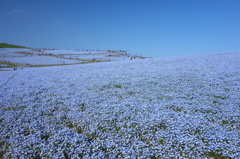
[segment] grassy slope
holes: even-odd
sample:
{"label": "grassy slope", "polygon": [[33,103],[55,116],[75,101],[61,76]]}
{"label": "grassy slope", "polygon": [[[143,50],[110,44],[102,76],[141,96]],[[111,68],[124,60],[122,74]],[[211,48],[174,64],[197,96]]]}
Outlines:
{"label": "grassy slope", "polygon": [[0,43],[0,48],[26,48],[28,47],[21,46],[10,44],[4,43]]}

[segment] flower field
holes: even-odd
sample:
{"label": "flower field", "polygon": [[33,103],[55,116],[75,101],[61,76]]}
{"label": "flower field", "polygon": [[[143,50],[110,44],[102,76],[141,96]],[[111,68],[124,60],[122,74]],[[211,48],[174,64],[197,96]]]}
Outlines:
{"label": "flower field", "polygon": [[130,60],[79,65],[33,68],[14,71],[0,71],[0,158],[113,158],[219,158],[240,158],[239,148],[240,144],[239,136],[240,122],[240,53],[225,53],[219,54],[164,58],[160,59]]}
{"label": "flower field", "polygon": [[34,67],[57,66],[82,64],[96,62],[119,61],[125,60],[126,59],[130,59],[134,57],[144,58],[142,56],[138,55],[133,55],[129,54],[125,51],[121,50],[67,50],[45,49],[37,49],[15,48],[1,48],[1,45],[0,47],[0,71],[3,70],[9,70],[9,68],[14,68],[15,71],[17,67],[26,68],[29,66]]}

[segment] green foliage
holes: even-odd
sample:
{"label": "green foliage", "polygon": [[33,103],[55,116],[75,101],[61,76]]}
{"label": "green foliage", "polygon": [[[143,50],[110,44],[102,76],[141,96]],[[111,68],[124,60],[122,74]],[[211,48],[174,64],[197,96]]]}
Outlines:
{"label": "green foliage", "polygon": [[133,95],[135,93],[133,91],[129,91],[127,92],[129,95]]}
{"label": "green foliage", "polygon": [[[5,142],[0,142],[0,158],[3,158],[4,154],[8,152],[10,147],[10,144]],[[7,146],[4,146],[5,145]]]}
{"label": "green foliage", "polygon": [[215,159],[226,159],[229,157],[223,156],[220,152],[216,152],[212,151],[204,154],[207,156]]}
{"label": "green foliage", "polygon": [[122,88],[122,85],[113,85],[114,88]]}
{"label": "green foliage", "polygon": [[215,96],[213,97],[217,98],[224,100],[228,98],[227,97],[219,96]]}
{"label": "green foliage", "polygon": [[103,91],[107,89],[118,88],[119,89],[123,88],[122,84],[115,84],[113,85],[108,85],[104,86],[99,90],[102,91]]}
{"label": "green foliage", "polygon": [[0,48],[27,48],[27,47],[15,45],[6,43],[0,43]]}
{"label": "green foliage", "polygon": [[71,121],[70,119],[66,119],[65,123],[66,121],[66,126],[69,128],[75,129],[77,132],[78,133],[83,133],[84,132],[82,128],[76,124]]}
{"label": "green foliage", "polygon": [[0,61],[0,64],[8,65],[10,67],[17,67],[17,65],[16,64],[3,61]]}
{"label": "green foliage", "polygon": [[85,111],[86,109],[86,107],[84,103],[80,103],[82,104],[78,104],[79,107],[81,111]]}
{"label": "green foliage", "polygon": [[229,124],[229,122],[225,120],[222,120],[222,125],[227,124]]}

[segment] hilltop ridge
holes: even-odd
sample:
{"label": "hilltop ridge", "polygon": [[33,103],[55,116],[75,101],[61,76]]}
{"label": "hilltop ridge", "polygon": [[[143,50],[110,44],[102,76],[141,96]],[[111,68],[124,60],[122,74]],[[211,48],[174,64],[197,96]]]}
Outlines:
{"label": "hilltop ridge", "polygon": [[14,44],[10,44],[2,42],[0,44],[0,48],[28,48],[28,47],[16,45]]}

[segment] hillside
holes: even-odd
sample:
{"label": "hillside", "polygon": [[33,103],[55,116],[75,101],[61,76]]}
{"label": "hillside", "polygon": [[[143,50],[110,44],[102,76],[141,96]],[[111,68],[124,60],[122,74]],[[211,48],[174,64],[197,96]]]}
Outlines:
{"label": "hillside", "polygon": [[27,47],[15,45],[13,44],[4,43],[0,43],[0,48],[27,48]]}
{"label": "hillside", "polygon": [[240,100],[239,96],[240,92],[240,53],[221,54],[165,58],[160,59],[130,60],[95,63],[84,65],[76,65],[49,67],[37,67],[16,71],[0,72],[0,106],[0,158],[121,158],[240,158],[239,151],[239,135],[240,121],[239,117],[240,111],[239,106]]}
{"label": "hillside", "polygon": [[[32,67],[40,67],[59,66],[74,65],[91,63],[104,62],[118,61],[127,60],[141,59],[145,59],[148,57],[144,57],[130,54],[126,51],[122,50],[79,50],[81,49],[75,50],[63,50],[43,48],[39,49],[19,48],[0,48],[0,66],[1,70],[14,70]],[[13,45],[4,44],[5,47],[9,46],[9,47]]]}

